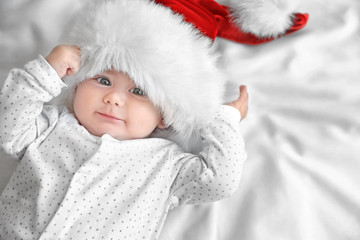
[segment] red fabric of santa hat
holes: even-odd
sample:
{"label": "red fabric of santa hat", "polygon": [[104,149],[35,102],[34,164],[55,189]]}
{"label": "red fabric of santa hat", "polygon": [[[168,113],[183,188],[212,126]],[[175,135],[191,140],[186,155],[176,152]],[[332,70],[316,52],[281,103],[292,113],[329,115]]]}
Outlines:
{"label": "red fabric of santa hat", "polygon": [[286,1],[258,0],[244,1],[228,1],[229,6],[222,5],[213,0],[155,0],[155,2],[170,8],[176,13],[183,16],[185,21],[193,24],[200,32],[214,41],[216,37],[220,37],[240,43],[255,45],[271,41],[278,37],[290,34],[301,29],[306,25],[308,18],[308,14],[296,13],[292,13],[292,9],[289,5],[290,0]]}

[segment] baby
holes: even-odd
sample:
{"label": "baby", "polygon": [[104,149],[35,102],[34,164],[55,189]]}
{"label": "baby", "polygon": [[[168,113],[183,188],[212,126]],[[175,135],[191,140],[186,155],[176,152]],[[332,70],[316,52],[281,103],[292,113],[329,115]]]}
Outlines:
{"label": "baby", "polygon": [[[11,69],[0,94],[0,148],[20,161],[0,199],[0,239],[157,239],[170,209],[185,204],[199,204],[215,201],[227,197],[237,190],[246,153],[239,129],[239,121],[247,116],[248,98],[246,87],[240,86],[240,95],[235,101],[218,107],[216,111],[207,108],[207,101],[212,101],[219,85],[210,86],[222,79],[216,67],[216,58],[209,56],[209,40],[198,36],[197,32],[182,23],[183,19],[154,3],[136,0],[126,1],[109,1],[101,2],[104,6],[86,12],[85,27],[80,24],[76,31],[80,39],[77,45],[58,45],[45,59],[41,56],[25,65],[24,69]],[[182,133],[191,130],[200,130],[201,148],[198,153],[184,151],[182,147],[167,138],[159,138],[154,132],[161,131],[186,137]],[[63,80],[64,76],[81,80],[76,86],[72,112],[66,107],[48,103],[69,87]],[[201,124],[185,125],[181,122],[191,123],[191,108],[200,109],[209,120]],[[108,19],[111,23],[119,16],[126,16],[127,21],[117,20],[119,29],[104,28],[100,23]],[[149,23],[145,15],[151,13],[157,16],[154,21],[159,21],[161,28],[153,22]],[[161,34],[170,41],[166,44],[157,37]],[[126,29],[129,23],[134,23],[137,28]],[[139,10],[141,17],[135,15]]]}
{"label": "baby", "polygon": [[80,61],[80,51],[76,46],[61,45],[54,48],[45,61],[42,57],[27,64],[25,70],[13,69],[7,78],[0,95],[0,107],[2,112],[0,141],[2,149],[22,160],[1,196],[0,219],[0,239],[126,239],[156,239],[170,208],[187,203],[197,204],[217,200],[227,196],[237,189],[240,177],[241,167],[246,156],[238,127],[239,118],[247,115],[248,101],[246,87],[241,86],[239,99],[220,108],[217,114],[205,129],[203,135],[203,149],[199,155],[185,153],[175,144],[165,139],[149,138],[154,129],[166,127],[159,111],[147,97],[145,92],[136,86],[126,73],[109,70],[84,81],[77,86],[73,105],[74,113],[70,113],[64,108],[44,104],[60,93],[61,88],[65,86],[61,78],[78,72]]}

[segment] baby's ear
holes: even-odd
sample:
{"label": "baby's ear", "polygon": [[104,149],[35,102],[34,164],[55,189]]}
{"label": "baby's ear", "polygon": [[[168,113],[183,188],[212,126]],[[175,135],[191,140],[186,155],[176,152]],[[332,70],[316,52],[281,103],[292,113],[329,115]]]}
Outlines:
{"label": "baby's ear", "polygon": [[165,126],[164,122],[163,118],[162,118],[157,126],[158,129],[165,129],[166,128],[166,124]]}

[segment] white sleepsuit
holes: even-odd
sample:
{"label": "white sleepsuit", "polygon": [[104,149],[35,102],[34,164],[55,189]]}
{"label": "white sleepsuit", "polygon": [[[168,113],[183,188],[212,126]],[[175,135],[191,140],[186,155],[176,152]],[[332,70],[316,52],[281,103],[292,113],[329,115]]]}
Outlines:
{"label": "white sleepsuit", "polygon": [[66,86],[42,56],[26,64],[24,70],[14,69],[10,72],[0,93],[0,141],[2,150],[21,160],[0,198],[0,240],[31,239],[83,239],[157,239],[169,209],[186,203],[197,204],[218,200],[228,196],[238,188],[243,164],[246,157],[243,141],[239,132],[240,113],[229,105],[220,107],[217,114],[203,132],[203,148],[200,155],[185,153],[174,143],[165,139],[151,138],[123,141],[117,140],[108,135],[96,137],[89,133],[66,108],[45,104],[62,92],[62,88]]}

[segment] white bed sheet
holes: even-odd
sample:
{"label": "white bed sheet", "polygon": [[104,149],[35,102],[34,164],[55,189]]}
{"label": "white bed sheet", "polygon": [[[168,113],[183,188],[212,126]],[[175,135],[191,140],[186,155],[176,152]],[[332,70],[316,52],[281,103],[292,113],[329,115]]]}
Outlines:
{"label": "white bed sheet", "polygon": [[[250,96],[249,115],[242,125],[248,156],[241,185],[233,197],[211,204],[200,206],[188,206],[176,209],[170,214],[161,237],[162,240],[210,240],[214,239],[229,240],[258,240],[262,239],[277,240],[360,240],[360,79],[360,2],[356,0],[303,0],[298,11],[310,13],[310,18],[306,28],[294,34],[260,46],[246,46],[222,40],[217,40],[224,68],[229,77],[228,92],[229,99],[235,96],[238,84],[247,84]],[[54,0],[1,0],[0,6],[0,85],[11,67],[19,67],[39,54],[46,55],[59,40],[68,20],[82,4],[88,1]],[[0,192],[17,164],[2,152],[0,158]]]}

